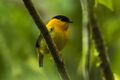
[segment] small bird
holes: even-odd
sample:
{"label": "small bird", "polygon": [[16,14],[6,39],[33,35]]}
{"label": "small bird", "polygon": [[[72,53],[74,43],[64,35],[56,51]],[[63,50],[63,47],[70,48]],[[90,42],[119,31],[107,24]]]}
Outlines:
{"label": "small bird", "polygon": [[[68,17],[62,15],[58,15],[54,17],[48,22],[48,24],[46,26],[51,36],[51,37],[53,40],[56,46],[58,51],[61,51],[64,47],[68,39],[68,33],[69,23],[72,23],[72,21],[70,21]],[[40,33],[40,37],[39,35],[37,42],[36,43],[36,48],[38,56],[39,62],[39,67],[42,67],[43,65],[43,61],[44,55],[50,53],[50,52],[44,39],[42,35]]]}

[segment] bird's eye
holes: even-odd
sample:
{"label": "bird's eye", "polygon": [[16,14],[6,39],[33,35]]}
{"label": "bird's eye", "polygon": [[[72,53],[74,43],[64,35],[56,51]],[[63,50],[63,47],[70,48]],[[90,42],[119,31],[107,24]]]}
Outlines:
{"label": "bird's eye", "polygon": [[50,30],[51,33],[54,29],[54,28],[53,26]]}

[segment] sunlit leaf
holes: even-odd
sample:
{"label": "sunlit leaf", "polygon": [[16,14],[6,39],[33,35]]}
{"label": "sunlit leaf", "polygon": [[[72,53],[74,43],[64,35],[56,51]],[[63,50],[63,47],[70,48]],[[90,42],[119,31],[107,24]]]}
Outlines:
{"label": "sunlit leaf", "polygon": [[98,5],[98,4],[102,4],[103,5],[112,11],[114,11],[113,2],[112,0],[95,0],[95,7],[99,6]]}
{"label": "sunlit leaf", "polygon": [[120,80],[120,76],[115,73],[114,74],[115,80]]}

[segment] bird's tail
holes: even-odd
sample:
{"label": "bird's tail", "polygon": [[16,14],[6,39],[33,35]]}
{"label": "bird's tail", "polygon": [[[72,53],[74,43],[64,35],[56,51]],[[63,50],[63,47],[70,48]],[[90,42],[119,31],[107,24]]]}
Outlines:
{"label": "bird's tail", "polygon": [[38,55],[39,63],[39,67],[43,67],[43,61],[44,55],[39,53]]}

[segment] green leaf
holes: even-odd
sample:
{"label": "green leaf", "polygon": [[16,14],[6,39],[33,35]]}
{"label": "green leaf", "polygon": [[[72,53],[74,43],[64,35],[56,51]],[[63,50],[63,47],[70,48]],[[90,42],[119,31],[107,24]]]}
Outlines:
{"label": "green leaf", "polygon": [[114,11],[113,2],[112,0],[95,0],[95,7],[99,6],[98,5],[98,4],[102,4],[103,5],[112,11]]}

